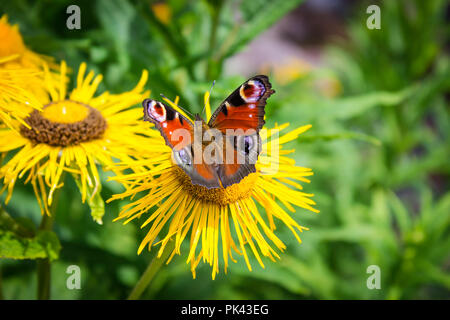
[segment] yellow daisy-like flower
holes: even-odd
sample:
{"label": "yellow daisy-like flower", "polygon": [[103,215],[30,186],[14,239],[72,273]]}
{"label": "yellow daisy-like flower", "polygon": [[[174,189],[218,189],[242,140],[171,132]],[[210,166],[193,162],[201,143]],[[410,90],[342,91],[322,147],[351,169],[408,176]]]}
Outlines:
{"label": "yellow daisy-like flower", "polygon": [[[0,120],[12,129],[13,125],[11,123],[12,119],[18,120],[27,127],[27,125],[23,120],[33,108],[39,110],[44,106],[39,102],[47,96],[46,92],[43,86],[44,70],[57,68],[57,66],[50,57],[38,54],[28,49],[24,43],[22,36],[17,25],[11,25],[8,21],[8,17],[4,14],[0,19]],[[15,108],[11,101],[19,102],[32,108]],[[56,82],[56,77],[54,73],[50,73],[50,79]]]}
{"label": "yellow daisy-like flower", "polygon": [[[150,230],[137,250],[139,254],[147,245],[150,250],[153,245],[160,245],[158,256],[161,256],[170,240],[173,244],[168,261],[181,252],[181,246],[190,231],[190,249],[187,257],[194,279],[197,265],[202,260],[212,266],[212,279],[219,271],[219,252],[221,251],[225,273],[230,260],[236,262],[233,251],[238,255],[243,255],[247,266],[251,270],[248,254],[248,245],[261,266],[265,267],[261,256],[267,257],[273,261],[280,257],[271,244],[281,251],[287,247],[275,234],[275,219],[281,220],[292,232],[296,239],[301,242],[298,233],[308,229],[299,225],[286,211],[295,212],[294,205],[315,212],[319,212],[313,206],[312,194],[302,192],[302,187],[299,182],[309,182],[307,177],[313,174],[312,169],[295,166],[295,161],[287,156],[295,150],[283,150],[284,144],[295,139],[303,132],[309,129],[310,125],[303,126],[279,136],[279,132],[287,128],[288,123],[270,130],[261,130],[260,135],[263,142],[262,151],[256,165],[256,172],[249,175],[239,182],[228,187],[211,189],[193,184],[185,172],[172,162],[171,149],[166,146],[162,137],[153,141],[155,149],[160,150],[160,155],[137,163],[139,165],[145,164],[149,171],[130,174],[121,174],[111,179],[124,183],[126,190],[122,193],[114,196],[107,201],[129,197],[134,197],[137,193],[147,192],[143,197],[125,206],[116,219],[126,219],[124,223],[140,217],[147,212],[151,212],[141,227],[150,226]],[[208,94],[204,94],[208,119],[211,115]],[[133,168],[134,164],[125,162],[120,165],[120,169]],[[169,104],[183,114],[176,104],[164,99]],[[237,240],[231,234],[233,229]]]}
{"label": "yellow daisy-like flower", "polygon": [[[45,74],[45,87],[49,94],[46,99],[40,101],[43,106],[42,111],[34,110],[24,120],[28,126],[24,126],[18,120],[10,120],[14,130],[7,128],[0,131],[0,151],[3,156],[12,151],[17,151],[7,162],[0,167],[0,179],[3,179],[3,190],[8,189],[6,203],[10,199],[14,186],[18,179],[26,177],[25,183],[32,182],[42,212],[49,213],[48,208],[52,202],[54,191],[62,186],[63,182],[61,178],[64,172],[72,174],[79,186],[83,202],[91,199],[100,192],[101,184],[96,163],[111,166],[116,158],[120,161],[131,161],[130,154],[139,159],[144,146],[150,139],[143,136],[149,133],[149,125],[142,122],[142,110],[131,107],[150,94],[143,90],[149,73],[144,71],[136,87],[130,91],[119,94],[111,94],[107,92],[94,96],[98,86],[102,80],[102,75],[95,76],[93,71],[86,74],[86,64],[82,63],[79,69],[75,88],[67,95],[66,76],[66,63],[62,62],[59,74],[61,83],[56,87],[51,79],[48,70]],[[16,108],[24,108],[27,106],[16,103]],[[101,223],[101,215],[93,218]]]}
{"label": "yellow daisy-like flower", "polygon": [[8,59],[4,62],[9,66],[14,67],[20,66],[26,68],[43,68],[43,66],[49,64],[56,67],[51,58],[43,55],[38,54],[28,49],[24,43],[22,36],[20,33],[18,25],[11,25],[8,21],[7,15],[3,15],[0,19],[0,59]]}
{"label": "yellow daisy-like flower", "polygon": [[10,102],[15,101],[33,108],[40,110],[42,109],[42,105],[32,92],[29,91],[25,88],[24,83],[31,83],[37,80],[39,73],[32,69],[15,68],[3,69],[1,68],[2,62],[0,59],[0,121],[6,124],[8,127],[13,128],[12,119],[19,121],[24,125],[29,126],[22,120],[29,114],[29,108],[18,108]]}

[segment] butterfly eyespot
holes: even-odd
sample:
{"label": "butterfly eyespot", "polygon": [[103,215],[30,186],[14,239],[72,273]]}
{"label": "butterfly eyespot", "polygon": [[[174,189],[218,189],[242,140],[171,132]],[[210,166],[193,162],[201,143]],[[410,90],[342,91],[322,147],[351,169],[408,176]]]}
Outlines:
{"label": "butterfly eyespot", "polygon": [[162,122],[166,120],[166,111],[165,107],[158,102],[154,101],[150,101],[147,106],[147,112],[150,117],[159,122]]}
{"label": "butterfly eyespot", "polygon": [[250,136],[245,136],[244,139],[244,150],[247,155],[253,148],[254,144],[253,138]]}
{"label": "butterfly eyespot", "polygon": [[232,141],[235,149],[242,153],[244,153],[247,155],[252,151],[255,145],[255,143],[254,136],[235,136]]}
{"label": "butterfly eyespot", "polygon": [[182,149],[176,152],[174,149],[174,156],[176,163],[182,166],[189,166],[192,164],[192,160],[191,153],[185,148]]}
{"label": "butterfly eyespot", "polygon": [[256,102],[263,96],[265,92],[265,88],[264,84],[257,80],[253,80],[249,81],[240,87],[240,95],[243,100],[248,103],[251,102]]}

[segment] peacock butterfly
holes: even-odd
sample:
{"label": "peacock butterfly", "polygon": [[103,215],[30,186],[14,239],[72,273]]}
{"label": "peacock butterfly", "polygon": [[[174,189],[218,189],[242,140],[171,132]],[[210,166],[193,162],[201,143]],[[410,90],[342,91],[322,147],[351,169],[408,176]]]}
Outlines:
{"label": "peacock butterfly", "polygon": [[255,167],[260,151],[260,142],[259,131],[265,123],[264,117],[266,101],[269,96],[274,93],[267,76],[259,75],[253,77],[246,81],[228,96],[219,106],[207,124],[197,113],[194,122],[178,112],[173,108],[155,100],[147,99],[143,100],[144,114],[144,120],[152,122],[160,132],[168,146],[172,148],[174,161],[190,177],[193,184],[204,186],[208,188],[225,188],[240,181],[249,174],[256,171]]}

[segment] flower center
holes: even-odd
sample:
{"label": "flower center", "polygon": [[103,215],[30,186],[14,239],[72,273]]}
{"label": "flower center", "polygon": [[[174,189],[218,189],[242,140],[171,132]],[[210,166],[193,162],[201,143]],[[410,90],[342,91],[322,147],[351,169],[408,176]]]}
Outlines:
{"label": "flower center", "polygon": [[45,105],[42,112],[35,110],[24,120],[31,128],[21,126],[20,131],[23,136],[36,143],[45,143],[54,146],[67,146],[100,138],[106,129],[107,125],[106,121],[99,111],[85,104],[69,100],[54,102]]}
{"label": "flower center", "polygon": [[226,205],[230,203],[233,203],[243,198],[247,198],[251,194],[258,177],[258,173],[252,173],[245,177],[241,181],[226,188],[212,188],[210,189],[206,187],[192,184],[190,177],[180,168],[176,165],[175,169],[175,173],[186,191],[196,198],[208,202],[213,202],[222,205]]}
{"label": "flower center", "polygon": [[41,115],[48,120],[53,122],[66,123],[73,123],[81,121],[85,119],[88,115],[90,110],[89,106],[69,100],[66,100],[55,103],[50,104],[42,111]]}

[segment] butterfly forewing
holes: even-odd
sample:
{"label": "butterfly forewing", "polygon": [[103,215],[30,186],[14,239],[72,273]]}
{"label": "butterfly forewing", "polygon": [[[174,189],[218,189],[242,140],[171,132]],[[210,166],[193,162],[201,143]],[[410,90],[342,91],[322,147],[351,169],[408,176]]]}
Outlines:
{"label": "butterfly forewing", "polygon": [[193,136],[193,125],[192,121],[182,115],[173,108],[155,100],[149,99],[143,100],[144,114],[144,120],[154,123],[161,133],[165,140],[167,145],[174,149],[179,150],[191,144]]}
{"label": "butterfly forewing", "polygon": [[271,89],[271,85],[267,76],[261,75],[250,78],[245,82],[223,101],[212,116],[208,124],[210,127],[218,129],[225,134],[227,129],[240,129],[245,130],[252,129],[259,131],[265,123],[264,119],[266,100],[275,91]]}

